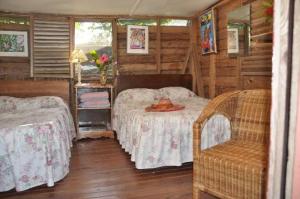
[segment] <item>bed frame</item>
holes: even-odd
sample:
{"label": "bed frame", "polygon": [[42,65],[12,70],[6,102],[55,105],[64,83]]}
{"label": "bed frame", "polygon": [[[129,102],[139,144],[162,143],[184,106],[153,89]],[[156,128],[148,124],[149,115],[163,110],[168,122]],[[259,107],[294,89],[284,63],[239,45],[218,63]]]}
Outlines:
{"label": "bed frame", "polygon": [[60,97],[68,104],[70,104],[70,96],[69,94],[70,90],[69,81],[67,80],[0,80],[0,96],[6,96],[21,97],[21,98],[25,97],[46,96],[56,96]]}
{"label": "bed frame", "polygon": [[183,87],[192,90],[192,75],[188,74],[151,74],[147,75],[121,75],[117,76],[117,83],[116,94],[120,93],[121,91],[132,88],[142,88],[157,89],[170,86],[174,86]]}

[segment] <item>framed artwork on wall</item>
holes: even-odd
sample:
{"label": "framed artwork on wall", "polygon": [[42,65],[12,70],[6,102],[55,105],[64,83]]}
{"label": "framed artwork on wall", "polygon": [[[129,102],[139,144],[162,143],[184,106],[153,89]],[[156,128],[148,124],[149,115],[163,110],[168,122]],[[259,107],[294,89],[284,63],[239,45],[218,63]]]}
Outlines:
{"label": "framed artwork on wall", "polygon": [[0,56],[15,57],[28,57],[28,36],[27,31],[0,31]]}
{"label": "framed artwork on wall", "polygon": [[227,31],[227,44],[228,54],[238,54],[239,52],[239,33],[238,28],[228,28]]}
{"label": "framed artwork on wall", "polygon": [[148,28],[147,26],[140,26],[128,25],[127,28],[127,53],[140,54],[148,54],[149,37]]}
{"label": "framed artwork on wall", "polygon": [[202,52],[202,54],[215,53],[217,52],[216,43],[215,21],[215,16],[214,11],[215,10],[211,9],[209,10],[200,16],[199,21],[200,19],[200,41]]}

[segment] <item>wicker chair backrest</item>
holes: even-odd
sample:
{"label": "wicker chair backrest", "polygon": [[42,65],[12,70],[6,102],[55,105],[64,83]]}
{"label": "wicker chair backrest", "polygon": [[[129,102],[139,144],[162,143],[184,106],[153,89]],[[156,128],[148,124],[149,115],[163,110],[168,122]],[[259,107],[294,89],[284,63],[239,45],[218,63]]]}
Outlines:
{"label": "wicker chair backrest", "polygon": [[235,139],[244,141],[249,142],[264,143],[268,142],[269,138],[270,128],[270,116],[271,98],[271,94],[270,90],[244,90],[246,91],[241,91],[238,95],[237,105],[234,118],[232,118],[232,139]]}

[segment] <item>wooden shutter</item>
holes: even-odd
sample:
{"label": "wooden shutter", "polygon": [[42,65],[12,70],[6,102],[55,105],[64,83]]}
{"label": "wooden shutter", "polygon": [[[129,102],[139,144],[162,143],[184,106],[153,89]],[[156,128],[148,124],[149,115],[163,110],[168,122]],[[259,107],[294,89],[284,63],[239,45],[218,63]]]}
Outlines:
{"label": "wooden shutter", "polygon": [[53,18],[34,18],[33,21],[33,76],[36,77],[64,78],[70,78],[71,76],[70,64],[69,60],[70,54],[70,41],[71,37],[70,24],[69,18],[65,17],[57,17]]}

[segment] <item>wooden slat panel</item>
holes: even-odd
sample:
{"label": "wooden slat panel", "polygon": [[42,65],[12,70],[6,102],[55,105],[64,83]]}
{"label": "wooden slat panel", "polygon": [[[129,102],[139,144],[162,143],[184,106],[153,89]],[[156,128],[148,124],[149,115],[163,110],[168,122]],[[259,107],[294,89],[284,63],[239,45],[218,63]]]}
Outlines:
{"label": "wooden slat panel", "polygon": [[[210,96],[213,97],[224,92],[237,89],[256,88],[268,88],[270,84],[270,79],[267,74],[271,74],[272,60],[272,23],[266,21],[264,7],[262,4],[264,0],[230,0],[225,3],[217,7],[216,8],[216,33],[218,49],[218,54],[200,55],[200,56],[203,75],[211,78],[215,75],[216,80],[209,83],[210,92]],[[246,56],[241,55],[240,57],[229,57],[227,51],[227,16],[229,12],[241,7],[241,2],[243,5],[250,4],[251,11],[251,47],[250,54]],[[249,79],[245,80],[245,76],[249,77],[249,74],[255,83],[257,79],[257,83],[246,84],[244,81],[250,81]],[[208,74],[208,68],[213,71],[211,62],[215,62],[215,73]],[[215,59],[209,59],[215,55]],[[200,44],[197,48],[201,49]],[[240,46],[241,49],[245,47]],[[259,76],[258,79],[254,77]]]}
{"label": "wooden slat panel", "polygon": [[36,36],[34,37],[35,41],[43,40],[47,40],[45,41],[50,40],[67,40],[70,38],[66,36]]}
{"label": "wooden slat panel", "polygon": [[68,18],[52,18],[43,19],[39,18],[33,20],[33,71],[34,77],[46,77],[65,78],[71,76],[70,71],[70,65],[69,61],[70,51],[70,37],[71,39],[70,30],[70,24]]}
{"label": "wooden slat panel", "polygon": [[267,88],[271,89],[271,76],[244,76],[242,82],[243,88],[246,89],[252,89]]}
{"label": "wooden slat panel", "polygon": [[35,24],[47,24],[60,25],[64,25],[68,26],[69,24],[68,22],[64,22],[59,20],[54,20],[56,21],[52,20],[50,22],[49,18],[48,20],[39,19],[35,19]]}
{"label": "wooden slat panel", "polygon": [[145,71],[156,71],[156,64],[153,64],[147,63],[145,64],[122,64],[120,67],[120,72],[128,72]]}
{"label": "wooden slat panel", "polygon": [[68,25],[66,28],[62,27],[58,28],[52,28],[42,27],[42,28],[37,25],[36,25],[34,29],[34,31],[43,31],[41,32],[45,31],[49,31],[64,32],[69,32]]}
{"label": "wooden slat panel", "polygon": [[149,29],[149,54],[145,55],[141,54],[127,54],[127,28],[123,26],[117,26],[117,46],[118,62],[120,66],[119,71],[122,74],[151,74],[156,73],[173,74],[180,73],[183,66],[184,59],[190,45],[190,27],[170,27],[160,26],[162,27],[150,26]]}

